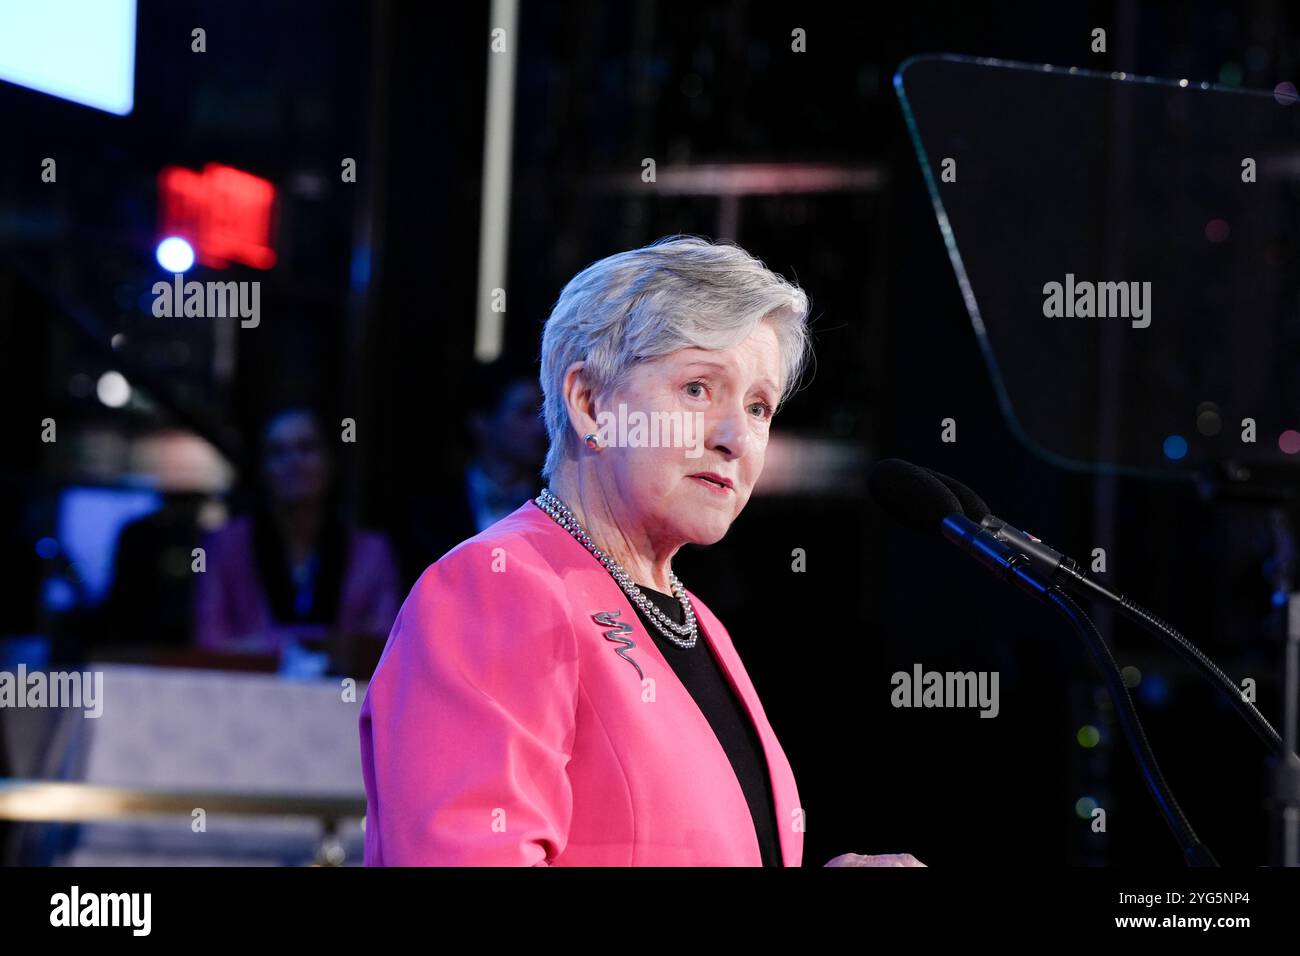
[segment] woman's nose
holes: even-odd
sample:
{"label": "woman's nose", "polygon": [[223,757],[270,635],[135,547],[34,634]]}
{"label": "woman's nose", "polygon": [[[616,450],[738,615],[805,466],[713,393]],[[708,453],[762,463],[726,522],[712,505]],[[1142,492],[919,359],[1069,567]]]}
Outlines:
{"label": "woman's nose", "polygon": [[744,408],[721,415],[711,423],[708,446],[731,459],[744,455],[749,449],[751,437],[744,415]]}

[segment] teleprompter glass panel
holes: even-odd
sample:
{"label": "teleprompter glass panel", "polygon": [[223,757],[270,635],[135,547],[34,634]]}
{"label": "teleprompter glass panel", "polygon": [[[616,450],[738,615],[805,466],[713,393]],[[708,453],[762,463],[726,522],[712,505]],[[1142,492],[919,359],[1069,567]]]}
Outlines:
{"label": "teleprompter glass panel", "polygon": [[1300,112],[1293,88],[1247,92],[1192,80],[1167,80],[1054,66],[937,55],[914,58],[900,66],[895,83],[945,243],[1006,419],[1018,438],[1039,454],[1067,467],[1150,474],[1209,470],[1229,462],[1280,463],[1300,453]]}

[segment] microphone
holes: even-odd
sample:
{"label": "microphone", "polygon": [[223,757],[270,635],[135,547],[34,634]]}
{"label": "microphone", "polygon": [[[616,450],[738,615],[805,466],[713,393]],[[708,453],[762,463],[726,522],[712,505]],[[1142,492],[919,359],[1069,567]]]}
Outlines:
{"label": "microphone", "polygon": [[903,525],[923,534],[938,532],[981,563],[995,575],[1019,587],[1039,600],[1043,600],[1050,585],[1034,568],[1030,559],[1015,547],[975,522],[963,506],[962,498],[969,497],[967,504],[978,509],[983,503],[964,485],[948,486],[938,475],[902,459],[884,459],[873,468],[868,485],[873,500]]}
{"label": "microphone", "polygon": [[958,500],[964,515],[1011,548],[1019,551],[1027,557],[1032,568],[1052,585],[1060,586],[1118,603],[1123,597],[1113,593],[1090,577],[1078,562],[1047,545],[1036,537],[1021,530],[992,514],[990,508],[979,495],[958,480],[935,470],[922,469],[939,481]]}
{"label": "microphone", "polygon": [[[868,485],[872,499],[901,523],[924,534],[937,531],[977,559],[999,577],[1014,583],[1031,595],[1063,612],[1073,625],[1099,669],[1117,709],[1122,729],[1132,748],[1146,784],[1162,816],[1178,841],[1189,864],[1197,866],[1217,866],[1217,861],[1193,831],[1159,769],[1117,665],[1101,635],[1084,612],[1066,593],[1045,578],[1063,573],[1067,579],[1072,561],[991,515],[985,502],[960,482],[899,459],[885,459],[873,468]],[[1020,544],[1023,538],[1035,555],[1026,554]]]}
{"label": "microphone", "polygon": [[965,514],[963,505],[952,491],[936,476],[925,469],[900,459],[884,459],[872,469],[868,484],[869,493],[876,502],[902,524],[924,535],[940,531],[944,519],[951,514]]}
{"label": "microphone", "polygon": [[921,469],[938,481],[960,505],[965,516],[980,529],[1010,549],[1020,551],[1036,575],[1047,581],[1049,586],[1097,598],[1116,609],[1124,616],[1151,633],[1195,668],[1211,685],[1224,694],[1227,700],[1275,755],[1286,760],[1292,759],[1292,752],[1278,732],[1250,701],[1243,699],[1238,686],[1219,666],[1174,627],[1123,594],[1114,591],[1089,576],[1079,563],[1046,545],[1041,540],[1018,529],[992,514],[986,503],[972,490],[954,478],[930,469]]}

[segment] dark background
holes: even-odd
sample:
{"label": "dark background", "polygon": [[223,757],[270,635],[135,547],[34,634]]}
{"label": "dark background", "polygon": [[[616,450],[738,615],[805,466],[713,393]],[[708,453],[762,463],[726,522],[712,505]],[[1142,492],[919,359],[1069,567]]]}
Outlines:
{"label": "dark background", "polygon": [[[344,462],[352,513],[399,538],[457,468],[473,355],[488,18],[487,4],[238,3],[141,2],[135,111],[123,119],[0,84],[8,144],[0,154],[0,561],[4,633],[61,633],[65,654],[90,641],[41,604],[45,567],[32,543],[50,532],[58,489],[85,476],[88,448],[72,436],[142,434],[165,422],[197,430],[248,474],[249,436],[274,404],[303,397],[357,421],[361,437]],[[1000,416],[891,85],[898,63],[917,52],[955,52],[1166,76],[1224,79],[1265,90],[1294,77],[1300,13],[1284,4],[762,4],[702,2],[524,3],[519,25],[506,354],[522,364],[535,359],[540,327],[565,280],[591,261],[677,231],[732,238],[810,292],[816,331],[814,372],[774,425],[789,434],[835,440],[869,461],[905,457],[962,477],[1008,519],[1080,557],[1104,546],[1111,580],[1183,629],[1234,675],[1257,677],[1263,713],[1278,721],[1275,511],[1199,493],[1194,483],[1064,473],[1015,443]],[[1003,589],[959,555],[892,527],[865,496],[865,470],[836,493],[757,495],[722,544],[682,552],[674,570],[726,622],[793,766],[809,821],[804,863],[817,866],[839,852],[910,852],[932,866],[1113,865],[1181,860],[1104,708],[1088,661],[1061,620]],[[152,317],[138,302],[157,278],[155,176],[164,164],[198,167],[223,161],[274,181],[282,195],[276,268],[262,275],[236,266],[222,277],[262,279],[262,327],[239,332],[235,378],[214,381],[206,330]],[[1268,860],[1262,744],[1179,663],[1121,624],[1115,655],[1145,675],[1135,694],[1164,771],[1200,834],[1224,864],[1255,865]],[[645,155],[661,163],[834,163],[877,170],[881,188],[851,193],[746,197],[724,218],[718,199],[604,189],[606,176],[638,174]],[[918,662],[932,670],[999,670],[1001,714],[893,709],[889,676]],[[72,376],[119,368],[151,401],[115,411],[68,388]],[[1108,809],[1108,832],[1094,835],[1074,807],[1089,796]],[[1102,728],[1102,745],[1087,751],[1074,741],[1082,724]],[[59,157],[58,188],[39,182],[41,157]],[[38,422],[58,419],[61,444],[41,445]],[[358,158],[359,183],[338,182],[341,157]],[[1090,53],[1090,30],[1107,28],[1109,53]],[[208,30],[208,53],[189,52],[192,27]],[[790,29],[807,30],[808,53],[790,53]],[[958,419],[959,441],[940,442],[943,418]],[[791,549],[806,549],[807,573],[791,573]],[[99,460],[93,480],[112,482],[113,462]]]}

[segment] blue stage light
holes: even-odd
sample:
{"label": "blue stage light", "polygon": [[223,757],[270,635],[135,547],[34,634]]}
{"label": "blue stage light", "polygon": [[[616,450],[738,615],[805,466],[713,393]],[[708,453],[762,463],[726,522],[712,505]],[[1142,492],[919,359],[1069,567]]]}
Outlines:
{"label": "blue stage light", "polygon": [[1151,674],[1140,684],[1139,695],[1146,703],[1154,707],[1162,707],[1169,699],[1171,690],[1168,682],[1161,674]]}
{"label": "blue stage light", "polygon": [[161,241],[157,248],[156,257],[159,264],[168,272],[173,274],[186,272],[194,265],[195,255],[192,246],[185,240],[178,237],[169,237]]}

